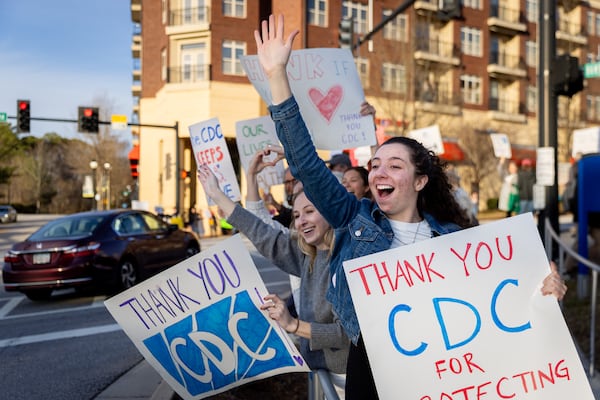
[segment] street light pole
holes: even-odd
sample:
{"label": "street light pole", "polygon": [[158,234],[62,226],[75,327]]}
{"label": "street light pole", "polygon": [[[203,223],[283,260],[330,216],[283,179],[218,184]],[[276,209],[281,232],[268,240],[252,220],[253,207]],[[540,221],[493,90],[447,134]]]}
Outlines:
{"label": "street light pole", "polygon": [[105,173],[106,197],[106,207],[104,207],[104,209],[109,210],[111,207],[111,189],[110,191],[111,179],[110,172],[111,168],[111,164],[105,161],[104,165]]}
{"label": "street light pole", "polygon": [[89,165],[93,172],[92,192],[93,192],[92,206],[92,210],[97,210],[97,195],[96,191],[97,185],[97,174],[98,162],[95,160],[91,160],[93,161],[90,161]]}

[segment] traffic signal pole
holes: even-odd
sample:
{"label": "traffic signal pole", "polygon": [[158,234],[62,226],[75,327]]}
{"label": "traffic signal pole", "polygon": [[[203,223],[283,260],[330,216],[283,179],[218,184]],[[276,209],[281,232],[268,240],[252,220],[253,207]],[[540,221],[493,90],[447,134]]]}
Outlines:
{"label": "traffic signal pole", "polygon": [[[181,162],[180,160],[179,143],[179,124],[177,120],[174,125],[142,124],[128,122],[127,126],[147,128],[172,129],[175,131],[175,171],[179,171]],[[54,118],[30,117],[29,120],[34,121],[62,122],[67,123],[78,123],[79,119],[64,119]],[[176,213],[179,214],[180,210],[180,181],[179,176],[175,176],[175,203]],[[111,125],[112,122],[99,120],[98,125]],[[7,119],[17,119],[17,116],[7,116]]]}

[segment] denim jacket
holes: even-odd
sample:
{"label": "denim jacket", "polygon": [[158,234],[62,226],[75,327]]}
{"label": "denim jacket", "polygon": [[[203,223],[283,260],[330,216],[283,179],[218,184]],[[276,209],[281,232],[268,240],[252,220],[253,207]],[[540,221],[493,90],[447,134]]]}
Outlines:
{"label": "denim jacket", "polygon": [[[279,139],[283,145],[291,173],[297,179],[302,182],[307,196],[323,216],[335,228],[335,244],[330,263],[330,283],[327,294],[327,300],[331,302],[349,338],[356,344],[360,334],[360,329],[343,267],[344,261],[389,249],[393,238],[393,232],[387,216],[378,208],[376,203],[366,199],[359,200],[342,185],[319,157],[293,96],[280,104],[269,107]],[[459,226],[449,223],[440,223],[426,213],[424,217],[430,225],[434,237],[459,230]]]}

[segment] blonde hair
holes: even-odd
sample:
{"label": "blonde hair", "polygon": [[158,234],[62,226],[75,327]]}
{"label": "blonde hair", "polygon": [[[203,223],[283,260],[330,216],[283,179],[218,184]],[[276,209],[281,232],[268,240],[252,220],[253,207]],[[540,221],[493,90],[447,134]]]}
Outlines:
{"label": "blonde hair", "polygon": [[[290,228],[290,232],[292,237],[296,239],[299,247],[302,253],[310,257],[309,272],[313,273],[312,272],[317,253],[317,247],[307,243],[303,237],[299,234],[295,228],[295,216],[296,215],[292,214],[292,222]],[[330,257],[332,253],[334,245],[334,231],[332,227],[328,223],[328,228],[323,237],[323,241],[328,247],[328,257]],[[304,193],[303,187],[293,194],[293,200],[292,204],[294,203],[298,195]]]}

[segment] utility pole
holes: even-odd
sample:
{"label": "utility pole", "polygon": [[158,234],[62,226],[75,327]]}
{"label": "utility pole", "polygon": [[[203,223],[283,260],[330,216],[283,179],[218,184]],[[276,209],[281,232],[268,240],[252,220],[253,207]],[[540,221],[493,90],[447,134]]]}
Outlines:
{"label": "utility pole", "polygon": [[[556,21],[556,1],[540,1],[538,19],[538,51],[539,55],[538,66],[538,147],[552,147],[554,154],[554,184],[545,188],[545,207],[538,215],[538,229],[544,241],[544,227],[545,219],[548,218],[555,232],[559,232],[558,209],[558,192],[557,179],[558,175],[557,160],[557,149],[558,145],[557,134],[557,118],[558,114],[557,95],[553,89],[553,65],[556,58],[556,41],[555,37]],[[555,253],[554,248],[552,252],[554,259]]]}

